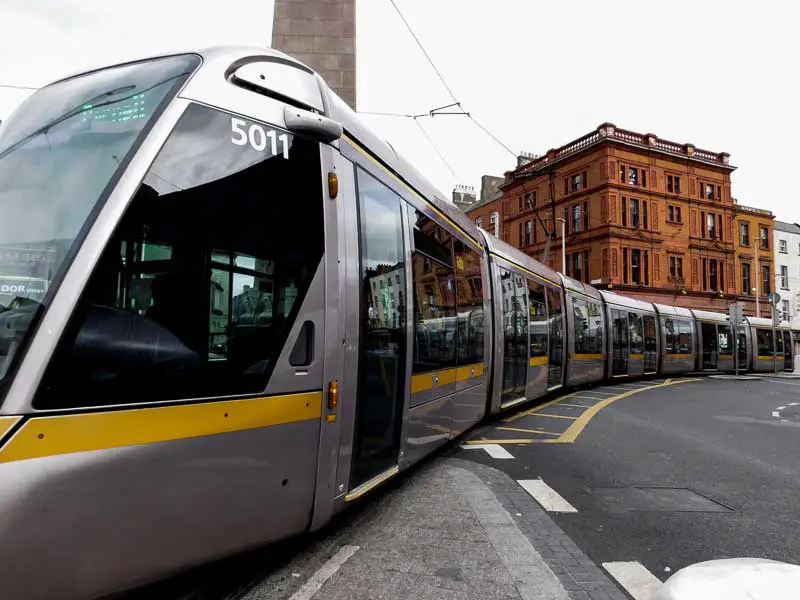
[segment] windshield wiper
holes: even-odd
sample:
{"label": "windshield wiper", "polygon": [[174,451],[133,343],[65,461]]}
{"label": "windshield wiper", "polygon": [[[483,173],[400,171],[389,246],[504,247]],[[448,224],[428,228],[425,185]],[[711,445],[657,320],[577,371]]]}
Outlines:
{"label": "windshield wiper", "polygon": [[[88,110],[92,110],[128,100],[135,95],[145,93],[165,83],[191,73],[186,71],[160,81],[140,91],[136,91],[136,86],[132,84],[124,86],[99,94],[94,97],[84,101],[79,105],[50,121],[43,126],[35,130],[7,148],[0,153],[0,159],[37,136],[47,132],[50,129],[67,120]],[[96,103],[101,99],[132,88],[134,92],[121,98]]]}

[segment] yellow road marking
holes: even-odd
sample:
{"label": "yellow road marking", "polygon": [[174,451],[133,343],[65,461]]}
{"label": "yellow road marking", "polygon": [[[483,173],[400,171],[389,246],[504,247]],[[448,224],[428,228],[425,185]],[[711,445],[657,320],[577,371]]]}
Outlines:
{"label": "yellow road marking", "polygon": [[529,410],[512,415],[502,420],[504,422],[509,423],[524,417],[535,413],[562,400],[576,396],[580,392],[574,392],[537,406]]}
{"label": "yellow road marking", "polygon": [[672,380],[671,378],[668,378],[664,381],[664,385],[666,385],[670,384]]}
{"label": "yellow road marking", "polygon": [[573,420],[579,418],[574,416],[557,415],[538,412],[530,415],[528,416],[541,416],[555,418],[565,419],[569,419]]}
{"label": "yellow road marking", "polygon": [[[577,408],[588,408],[592,405],[569,404],[571,403],[558,403],[558,406],[572,407]],[[603,400],[600,398],[598,398],[594,400]]]}
{"label": "yellow road marking", "polygon": [[469,444],[512,444],[510,443],[519,444],[524,444],[533,443],[537,440],[527,438],[525,439],[500,439],[496,440],[481,438],[483,439],[469,440],[464,443]]}
{"label": "yellow road marking", "polygon": [[571,443],[575,441],[592,418],[604,408],[618,400],[641,392],[642,391],[666,387],[677,384],[698,381],[702,380],[699,378],[694,378],[690,379],[683,379],[668,383],[658,384],[645,388],[634,389],[610,398],[604,400],[589,408],[581,415],[576,420],[564,433],[558,440],[563,443]]}
{"label": "yellow road marking", "polygon": [[532,433],[552,435],[558,436],[563,435],[560,433],[550,432],[542,430],[511,427],[498,427],[495,429],[506,431],[510,431],[528,433]]}

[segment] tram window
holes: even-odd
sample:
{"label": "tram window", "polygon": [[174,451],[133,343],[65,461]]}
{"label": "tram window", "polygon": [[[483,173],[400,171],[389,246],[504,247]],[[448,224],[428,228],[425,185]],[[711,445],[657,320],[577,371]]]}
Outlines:
{"label": "tram window", "polygon": [[717,326],[717,332],[719,352],[720,355],[732,356],[733,352],[733,340],[731,330],[729,325],[723,325],[721,324]]}
{"label": "tram window", "polygon": [[757,356],[762,357],[773,357],[773,338],[771,330],[763,329],[756,329],[757,345]]}
{"label": "tram window", "polygon": [[207,107],[190,105],[156,159],[104,251],[59,346],[34,405],[39,409],[115,403],[129,403],[254,393],[264,389],[321,260],[324,240],[320,174],[319,145],[283,132],[287,152],[276,155],[231,142],[231,115]]}
{"label": "tram window", "polygon": [[544,357],[548,355],[548,330],[544,285],[538,281],[527,279],[529,306],[530,355],[531,358],[536,357]]}
{"label": "tram window", "polygon": [[411,210],[414,222],[414,246],[412,260],[414,291],[414,321],[415,333],[413,374],[456,366],[457,331],[456,324],[456,294],[451,245],[452,235],[419,211]]}
{"label": "tram window", "polygon": [[693,352],[692,331],[692,326],[690,322],[682,319],[676,320],[678,336],[678,354],[689,354]]}
{"label": "tram window", "polygon": [[548,387],[551,387],[562,384],[562,368],[563,364],[564,336],[562,294],[561,288],[550,285],[545,285],[547,299],[549,327]]}
{"label": "tram window", "polygon": [[678,354],[679,350],[678,345],[679,345],[678,338],[679,332],[676,326],[675,320],[670,318],[665,318],[664,323],[666,343],[665,354]]}
{"label": "tram window", "polygon": [[630,334],[630,354],[644,354],[644,342],[642,318],[638,313],[629,312],[628,315]]}
{"label": "tram window", "polygon": [[458,304],[458,346],[459,364],[467,364],[482,363],[484,359],[484,321],[483,298],[481,274],[481,256],[459,240],[454,240],[454,248],[457,298]]}
{"label": "tram window", "polygon": [[572,296],[574,322],[575,354],[603,354],[603,325],[600,305],[583,298]]}

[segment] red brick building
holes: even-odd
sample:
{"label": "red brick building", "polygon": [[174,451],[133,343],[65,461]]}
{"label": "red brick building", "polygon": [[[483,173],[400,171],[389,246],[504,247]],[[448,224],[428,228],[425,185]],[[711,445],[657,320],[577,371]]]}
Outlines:
{"label": "red brick building", "polygon": [[[729,162],[729,154],[698,149],[693,144],[677,144],[650,134],[635,133],[606,122],[594,131],[506,173],[501,197],[472,208],[466,213],[486,229],[486,216],[496,212],[501,238],[560,272],[562,229],[566,236],[566,274],[603,288],[665,304],[720,311],[736,300],[744,301],[747,314],[754,314],[753,277],[767,283],[774,281],[770,244],[773,218],[771,212],[739,206],[732,197],[730,176],[735,168]],[[762,296],[770,290],[760,283],[759,290]],[[758,257],[753,245],[759,243]]]}

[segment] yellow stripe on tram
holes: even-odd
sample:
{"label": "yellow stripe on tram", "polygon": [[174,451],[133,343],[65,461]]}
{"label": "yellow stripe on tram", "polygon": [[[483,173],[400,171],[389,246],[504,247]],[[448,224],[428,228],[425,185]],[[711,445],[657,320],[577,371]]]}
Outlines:
{"label": "yellow stripe on tram", "polygon": [[549,360],[547,356],[539,356],[535,357],[531,357],[529,360],[529,366],[533,367],[534,366],[544,366],[548,364]]}
{"label": "yellow stripe on tram", "polygon": [[177,440],[259,428],[320,418],[322,413],[322,391],[251,399],[243,399],[91,413],[35,417],[27,420],[0,450],[0,464],[33,458]]}
{"label": "yellow stripe on tram", "polygon": [[0,417],[0,439],[2,439],[4,435],[17,424],[22,417],[14,416],[10,416],[6,417]]}
{"label": "yellow stripe on tram", "polygon": [[584,354],[576,354],[572,357],[576,360],[602,360],[605,356],[601,353],[593,354],[588,354],[582,353]]}
{"label": "yellow stripe on tram", "polygon": [[[432,389],[443,385],[455,383],[457,381],[463,381],[484,375],[484,366],[483,362],[459,367],[440,370],[421,374],[413,375],[411,381],[411,394],[416,393]],[[438,377],[438,381],[434,381],[434,377]]]}

